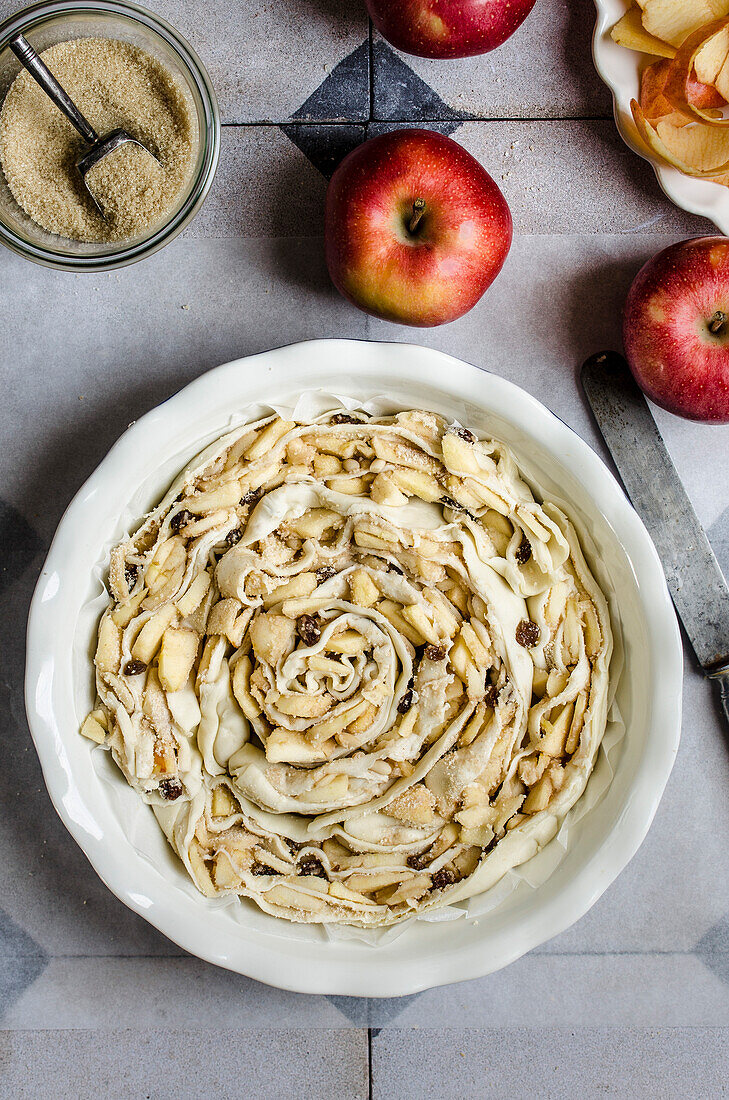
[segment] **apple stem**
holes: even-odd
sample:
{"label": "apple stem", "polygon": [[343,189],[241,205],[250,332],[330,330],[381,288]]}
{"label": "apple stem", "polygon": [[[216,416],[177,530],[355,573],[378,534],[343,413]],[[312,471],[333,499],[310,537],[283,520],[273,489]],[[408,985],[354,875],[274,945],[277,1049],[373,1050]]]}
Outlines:
{"label": "apple stem", "polygon": [[410,234],[415,232],[426,210],[426,202],[421,198],[416,198],[413,204],[413,212],[408,226]]}
{"label": "apple stem", "polygon": [[727,318],[725,313],[718,309],[711,318],[708,324],[709,331],[713,334],[718,335],[723,334]]}

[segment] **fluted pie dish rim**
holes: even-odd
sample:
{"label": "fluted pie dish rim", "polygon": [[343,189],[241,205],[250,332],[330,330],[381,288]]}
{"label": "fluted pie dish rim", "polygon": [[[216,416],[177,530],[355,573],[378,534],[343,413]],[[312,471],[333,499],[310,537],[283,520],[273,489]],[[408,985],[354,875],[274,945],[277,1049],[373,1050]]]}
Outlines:
{"label": "fluted pie dish rim", "polygon": [[[196,381],[130,427],[71,504],[60,525],[37,588],[29,622],[26,698],[31,728],[54,806],[104,881],[123,901],[180,945],[203,958],[271,984],[305,992],[392,996],[493,971],[567,927],[586,911],[633,855],[649,826],[675,755],[680,723],[681,659],[676,621],[655,552],[647,534],[606,467],[582,440],[534,399],[507,381],[430,349],[349,341],[314,341],[225,364]],[[72,662],[83,658],[73,631],[84,596],[72,582],[104,556],[102,546],[118,534],[119,514],[151,469],[156,475],[146,489],[150,506],[193,452],[225,430],[231,410],[320,387],[342,395],[382,394],[389,388],[404,407],[429,407],[449,414],[448,403],[472,406],[474,418],[489,419],[489,430],[498,439],[511,430],[568,484],[577,469],[584,491],[583,518],[615,560],[624,554],[623,573],[635,579],[635,611],[627,610],[631,661],[642,661],[644,692],[633,673],[623,707],[629,728],[613,782],[604,800],[586,815],[590,826],[549,878],[528,897],[518,895],[477,920],[409,924],[396,939],[373,946],[352,940],[306,941],[287,928],[231,922],[221,908],[183,889],[169,860],[154,866],[122,832],[108,805],[108,788],[90,762],[89,746],[76,733],[82,716],[74,696]]]}

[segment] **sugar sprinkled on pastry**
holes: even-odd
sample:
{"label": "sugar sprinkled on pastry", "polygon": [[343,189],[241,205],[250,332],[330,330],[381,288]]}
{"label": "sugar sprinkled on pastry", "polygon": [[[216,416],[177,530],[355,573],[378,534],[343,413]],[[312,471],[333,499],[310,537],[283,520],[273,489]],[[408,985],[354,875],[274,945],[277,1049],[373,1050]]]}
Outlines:
{"label": "sugar sprinkled on pastry", "polygon": [[296,921],[383,925],[480,893],[547,843],[584,791],[606,724],[611,633],[606,601],[584,560],[574,528],[554,503],[536,500],[508,447],[423,410],[383,417],[340,411],[303,424],[272,417],[241,427],[212,445],[182,473],[158,508],[110,555],[111,604],[101,619],[95,663],[98,699],[81,732],[108,747],[129,783],[151,805],[167,838],[204,895],[245,895],[270,914]]}

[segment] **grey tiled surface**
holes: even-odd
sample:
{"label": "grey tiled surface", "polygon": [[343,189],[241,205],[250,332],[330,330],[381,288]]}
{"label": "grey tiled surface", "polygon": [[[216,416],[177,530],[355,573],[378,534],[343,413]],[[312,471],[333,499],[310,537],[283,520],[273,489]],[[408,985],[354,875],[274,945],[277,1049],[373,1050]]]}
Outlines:
{"label": "grey tiled surface", "polygon": [[[592,0],[551,0],[537,5],[525,23],[499,50],[480,58],[463,59],[458,65],[444,65],[437,61],[397,54],[453,111],[481,118],[544,118],[591,117],[608,114],[610,100],[591,63],[589,47],[594,21]],[[407,110],[407,91],[388,78],[392,70],[391,49],[380,37],[375,36],[375,117],[379,119],[400,119],[413,117]]]}
{"label": "grey tiled surface", "polygon": [[198,1030],[154,1026],[144,1032],[112,1029],[9,1032],[0,1035],[0,1073],[5,1094],[17,1100],[30,1100],[51,1095],[58,1100],[97,1100],[108,1097],[136,1097],[158,1100],[177,1100],[181,1097],[250,1097],[259,1100],[279,1100],[284,1096],[305,1096],[311,1100],[367,1100],[368,1049],[366,1031],[304,1031],[273,1027],[263,1030],[234,1031],[224,1018],[215,1029]]}
{"label": "grey tiled surface", "polygon": [[496,1029],[448,1032],[445,1044],[443,1034],[429,1030],[407,1033],[388,1031],[376,1037],[373,1046],[373,1100],[386,1100],[391,1095],[386,1082],[407,1063],[408,1073],[397,1094],[400,1100],[438,1100],[445,1096],[457,1096],[463,1100],[499,1100],[515,1096],[548,1100],[572,1100],[577,1096],[606,1096],[620,1100],[660,1095],[668,1100],[685,1100],[686,1096],[719,1098],[729,1092],[726,1075],[727,1058],[726,1033],[719,1029],[693,1029],[651,1030],[643,1028],[602,1028],[584,1027],[579,1030],[516,1027],[511,1030]]}
{"label": "grey tiled surface", "polygon": [[[588,0],[542,0],[510,44],[483,59],[440,65],[397,56],[370,34],[361,4],[342,0],[281,0],[277,3],[171,0],[154,5],[192,39],[211,69],[225,122],[220,170],[207,204],[183,237],[143,264],[105,276],[76,277],[33,267],[7,253],[0,264],[0,703],[3,764],[0,783],[0,1097],[60,1097],[271,1096],[372,1097],[574,1097],[723,1096],[729,1069],[729,743],[709,688],[686,653],[683,743],[649,838],[627,869],[583,919],[564,934],[495,976],[398,1000],[310,997],[274,990],[192,959],[119,903],[99,881],[52,811],[28,733],[22,703],[23,635],[28,604],[45,549],[67,502],[128,423],[205,370],[223,361],[293,341],[323,336],[419,341],[499,372],[538,396],[604,455],[574,375],[585,355],[619,342],[619,313],[627,288],[640,265],[659,248],[709,227],[665,201],[649,168],[620,144],[587,53],[593,18]],[[321,236],[325,178],[342,150],[397,120],[425,119],[453,134],[491,170],[511,204],[517,234],[505,269],[484,300],[466,317],[442,329],[415,331],[368,319],[338,297],[326,277]],[[729,429],[699,427],[657,412],[658,423],[724,567],[729,571]],[[0,0],[0,17],[16,6]],[[459,111],[487,121],[461,121]]]}
{"label": "grey tiled surface", "polygon": [[[325,77],[368,39],[368,21],[363,4],[346,0],[208,0],[203,4],[182,0],[157,0],[147,5],[169,22],[189,41],[207,68],[216,92],[224,123],[256,123],[262,121],[282,121],[292,117],[321,84]],[[341,100],[347,107],[336,112],[350,118],[368,117],[369,77],[358,81]],[[13,0],[0,0],[0,20],[24,6]],[[333,117],[327,111],[318,118]]]}

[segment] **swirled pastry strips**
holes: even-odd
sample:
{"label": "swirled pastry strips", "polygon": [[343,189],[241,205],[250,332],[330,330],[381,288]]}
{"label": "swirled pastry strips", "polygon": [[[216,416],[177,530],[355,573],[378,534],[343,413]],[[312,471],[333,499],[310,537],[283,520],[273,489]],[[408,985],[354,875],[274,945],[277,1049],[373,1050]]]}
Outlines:
{"label": "swirled pastry strips", "polygon": [[204,895],[247,895],[268,913],[298,921],[382,925],[477,894],[547,843],[585,788],[606,723],[611,633],[606,602],[584,560],[574,529],[557,506],[536,502],[509,449],[425,411],[376,418],[339,412],[302,425],[271,416],[222,437],[187,468],[134,536],[113,549],[110,564],[111,603],[101,620],[95,661],[99,699],[81,732],[108,746],[127,780],[152,807],[169,841]]}

